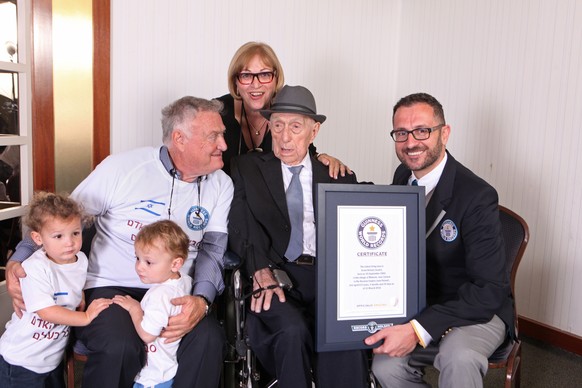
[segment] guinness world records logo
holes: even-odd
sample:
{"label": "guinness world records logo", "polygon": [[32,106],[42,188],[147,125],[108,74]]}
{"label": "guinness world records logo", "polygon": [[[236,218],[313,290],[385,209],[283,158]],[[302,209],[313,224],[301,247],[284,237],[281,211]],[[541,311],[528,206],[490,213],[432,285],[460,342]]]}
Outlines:
{"label": "guinness world records logo", "polygon": [[377,323],[374,321],[368,322],[370,323],[359,325],[351,325],[351,328],[352,332],[357,332],[366,331],[369,333],[373,334],[387,327],[389,327],[393,326],[393,323]]}
{"label": "guinness world records logo", "polygon": [[367,217],[359,223],[358,228],[358,239],[361,244],[366,248],[372,249],[377,248],[384,244],[386,238],[387,232],[385,224],[379,218],[375,217]]}
{"label": "guinness world records logo", "polygon": [[441,224],[440,232],[441,236],[441,237],[444,241],[448,242],[452,242],[453,241],[457,238],[458,234],[458,229],[454,222],[452,220],[448,219]]}

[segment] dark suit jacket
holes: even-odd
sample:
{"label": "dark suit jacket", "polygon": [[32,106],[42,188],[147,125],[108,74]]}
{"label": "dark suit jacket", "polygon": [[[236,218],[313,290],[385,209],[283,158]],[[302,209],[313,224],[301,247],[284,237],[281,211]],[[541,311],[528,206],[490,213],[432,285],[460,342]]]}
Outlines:
{"label": "dark suit jacket", "polygon": [[[247,275],[252,275],[255,271],[270,266],[275,266],[285,261],[284,255],[288,245],[291,229],[287,206],[280,160],[271,152],[266,153],[253,153],[242,155],[233,159],[231,166],[231,174],[234,184],[234,195],[229,216],[229,244],[231,249],[246,261]],[[357,183],[355,174],[340,177],[336,180],[329,177],[328,168],[311,156],[313,172],[313,183],[314,207],[317,183]]]}
{"label": "dark suit jacket", "polygon": [[[427,232],[434,223],[435,227],[426,240],[427,290],[427,307],[414,318],[429,332],[434,341],[439,341],[449,328],[489,322],[496,313],[506,324],[513,338],[514,332],[513,300],[511,293],[498,209],[498,195],[494,188],[473,173],[448,154],[448,159],[443,172],[426,209],[426,220]],[[404,165],[400,165],[395,172],[393,184],[406,185],[411,173]],[[439,221],[439,215],[444,211],[444,215]]]}

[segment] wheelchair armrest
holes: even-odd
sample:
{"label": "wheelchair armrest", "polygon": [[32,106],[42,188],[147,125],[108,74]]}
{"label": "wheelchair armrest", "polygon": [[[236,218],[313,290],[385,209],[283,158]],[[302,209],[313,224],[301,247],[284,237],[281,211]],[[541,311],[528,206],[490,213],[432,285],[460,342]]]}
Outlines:
{"label": "wheelchair armrest", "polygon": [[235,253],[233,251],[227,250],[224,255],[224,266],[225,270],[233,270],[237,268],[241,265],[242,261],[240,257]]}

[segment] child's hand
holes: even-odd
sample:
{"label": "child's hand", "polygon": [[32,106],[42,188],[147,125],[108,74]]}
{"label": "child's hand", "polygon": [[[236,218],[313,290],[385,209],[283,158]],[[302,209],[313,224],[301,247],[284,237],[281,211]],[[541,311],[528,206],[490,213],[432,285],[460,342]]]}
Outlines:
{"label": "child's hand", "polygon": [[107,308],[111,305],[112,301],[111,299],[101,298],[92,301],[90,305],[88,307],[85,313],[90,322],[98,316],[100,312]]}
{"label": "child's hand", "polygon": [[131,313],[131,311],[135,309],[140,309],[141,311],[141,307],[139,302],[128,295],[122,296],[124,295],[116,295],[112,300],[115,304],[119,305],[127,311]]}

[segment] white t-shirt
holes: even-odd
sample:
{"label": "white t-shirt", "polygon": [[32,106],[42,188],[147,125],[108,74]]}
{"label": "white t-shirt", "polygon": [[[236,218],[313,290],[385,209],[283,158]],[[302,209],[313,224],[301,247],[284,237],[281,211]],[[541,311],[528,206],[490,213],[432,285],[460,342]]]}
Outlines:
{"label": "white t-shirt", "polygon": [[[168,323],[169,317],[177,315],[181,312],[181,306],[174,306],[169,300],[189,294],[192,287],[192,278],[183,274],[179,279],[170,279],[160,284],[154,285],[147,291],[140,304],[144,314],[141,324],[143,330],[152,335],[159,336]],[[151,344],[146,344],[147,358],[146,365],[138,374],[135,381],[147,387],[171,380],[175,376],[178,366],[176,355],[180,341],[165,343],[165,338],[158,337]]]}
{"label": "white t-shirt", "polygon": [[28,275],[20,280],[23,297],[27,308],[21,319],[14,313],[6,326],[6,330],[0,339],[0,354],[9,364],[21,366],[37,373],[45,373],[54,370],[63,359],[64,350],[67,344],[70,330],[69,326],[50,323],[43,320],[39,317],[36,311],[55,305],[61,306],[74,311],[82,301],[82,290],[85,282],[88,260],[84,253],[78,252],[76,263],[66,264],[57,264],[47,258],[44,250],[38,249],[29,259],[21,264]]}
{"label": "white t-shirt", "polygon": [[96,221],[97,234],[92,244],[87,278],[86,289],[95,287],[112,286],[147,288],[139,279],[134,269],[135,255],[133,243],[138,232],[143,226],[162,219],[168,219],[168,208],[171,208],[171,217],[188,235],[190,240],[189,256],[180,272],[191,275],[191,269],[200,249],[200,245],[205,232],[218,232],[226,234],[228,215],[233,194],[233,185],[231,179],[221,170],[215,171],[202,180],[198,196],[198,184],[185,182],[171,176],[160,161],[160,147],[147,147],[108,156],[74,191],[71,197],[82,203],[88,213],[99,216]]}

